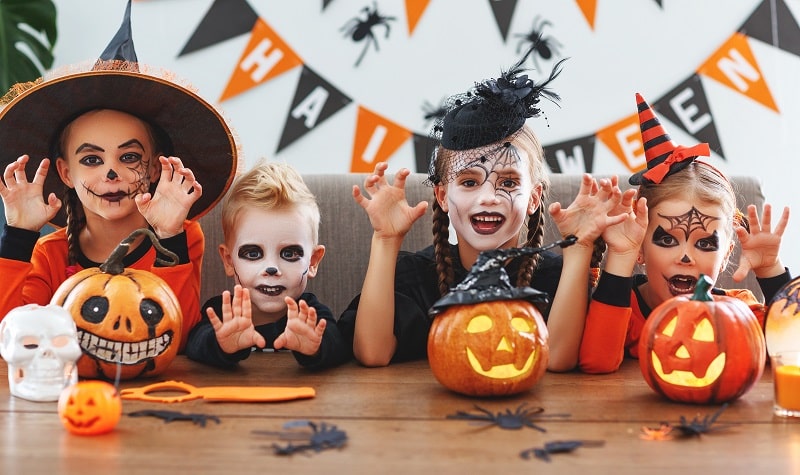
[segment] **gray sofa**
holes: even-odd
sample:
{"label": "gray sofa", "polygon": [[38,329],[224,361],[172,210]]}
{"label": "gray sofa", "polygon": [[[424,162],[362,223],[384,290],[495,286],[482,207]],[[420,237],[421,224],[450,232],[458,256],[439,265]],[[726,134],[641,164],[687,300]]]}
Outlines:
{"label": "gray sofa", "polygon": [[[317,198],[321,209],[320,243],[326,245],[326,255],[321,263],[318,275],[309,282],[309,291],[313,292],[339,316],[350,301],[360,290],[364,273],[367,267],[372,230],[366,214],[352,199],[352,185],[363,185],[364,174],[310,174],[303,177]],[[218,244],[222,241],[220,218],[221,206],[217,207],[201,219],[206,239],[206,254],[203,265],[201,295],[201,303],[211,296],[218,294],[223,290],[232,288],[232,281],[226,277],[217,251]],[[738,176],[731,178],[739,200],[739,208],[744,210],[747,204],[754,204],[761,210],[764,200],[759,181],[752,177]],[[552,174],[549,201],[558,201],[567,206],[577,193],[580,185],[580,175]],[[403,249],[416,250],[428,246],[432,242],[430,210],[428,215],[420,219],[414,226],[405,240]],[[432,189],[423,184],[425,174],[412,174],[407,181],[407,194],[410,204],[432,199]],[[727,270],[719,279],[718,286],[725,288],[750,288],[760,297],[761,293],[752,274],[744,283],[733,284],[731,276],[738,260],[738,249]],[[546,243],[559,237],[554,225],[548,222],[545,239]],[[627,176],[621,181],[627,183]]]}

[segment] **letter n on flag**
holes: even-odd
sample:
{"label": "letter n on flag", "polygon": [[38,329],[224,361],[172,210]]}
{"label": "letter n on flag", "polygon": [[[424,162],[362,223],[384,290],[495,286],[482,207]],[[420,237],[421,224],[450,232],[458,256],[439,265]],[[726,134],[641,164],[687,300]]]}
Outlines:
{"label": "letter n on flag", "polygon": [[356,173],[368,173],[373,171],[375,164],[381,161],[385,161],[406,141],[413,135],[411,131],[378,115],[360,105],[357,114],[357,120],[350,171]]}
{"label": "letter n on flag", "polygon": [[255,24],[248,44],[240,58],[234,71],[220,99],[221,102],[237,95],[271,79],[293,68],[302,64],[302,60],[263,19],[259,18]]}

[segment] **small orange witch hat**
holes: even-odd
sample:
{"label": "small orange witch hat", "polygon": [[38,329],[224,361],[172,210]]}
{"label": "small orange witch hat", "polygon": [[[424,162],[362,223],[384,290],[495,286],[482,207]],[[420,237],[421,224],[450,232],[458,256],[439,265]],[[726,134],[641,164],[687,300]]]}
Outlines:
{"label": "small orange witch hat", "polygon": [[674,144],[655,114],[643,97],[638,92],[636,96],[639,120],[647,168],[629,177],[629,183],[633,185],[652,184],[658,184],[668,176],[681,170],[690,164],[699,156],[710,156],[710,149],[707,143],[702,143],[689,148]]}

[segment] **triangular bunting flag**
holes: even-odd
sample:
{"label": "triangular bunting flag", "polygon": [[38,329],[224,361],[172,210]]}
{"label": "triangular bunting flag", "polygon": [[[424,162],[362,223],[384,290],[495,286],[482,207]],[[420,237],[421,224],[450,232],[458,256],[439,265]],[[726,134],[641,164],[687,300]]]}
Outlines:
{"label": "triangular bunting flag", "polygon": [[661,116],[668,119],[696,139],[698,143],[708,143],[711,150],[724,159],[724,154],[715,123],[702,83],[698,75],[693,75],[675,87],[659,100],[651,105]]}
{"label": "triangular bunting flag", "polygon": [[743,24],[739,32],[793,54],[800,56],[800,27],[783,0],[763,0],[757,7],[751,15]]}
{"label": "triangular bunting flag", "polygon": [[419,20],[425,11],[430,1],[431,0],[405,0],[406,13],[408,25],[409,37],[413,34],[415,28]]}
{"label": "triangular bunting flag", "polygon": [[506,41],[513,14],[516,8],[517,0],[489,0],[496,22],[499,28],[504,42]]}
{"label": "triangular bunting flag", "polygon": [[289,112],[285,121],[284,127],[276,153],[280,151],[316,127],[327,119],[352,102],[351,98],[347,96],[309,68],[304,65]]}
{"label": "triangular bunting flag", "polygon": [[635,113],[597,132],[596,136],[620,160],[632,174],[646,167],[646,161],[641,136],[638,113]]}
{"label": "triangular bunting flag", "polygon": [[282,39],[264,20],[259,18],[256,22],[249,42],[238,62],[236,67],[221,97],[220,102],[235,96],[249,89],[267,81],[293,68],[302,64],[302,60],[294,52]]}
{"label": "triangular bunting flag", "polygon": [[747,40],[747,37],[739,33],[734,33],[724,44],[701,65],[697,72],[716,80],[732,89],[737,91],[773,110],[779,112]]}
{"label": "triangular bunting flag", "polygon": [[413,133],[413,139],[415,159],[415,172],[428,173],[431,156],[435,148],[438,144],[436,140],[427,135]]}
{"label": "triangular bunting flag", "polygon": [[578,6],[589,24],[591,29],[594,30],[597,2],[597,0],[576,0]]}
{"label": "triangular bunting flag", "polygon": [[593,173],[593,168],[595,141],[595,135],[586,136],[558,143],[545,146],[545,158],[550,170],[554,173],[573,174]]}
{"label": "triangular bunting flag", "polygon": [[359,105],[350,172],[357,173],[367,173],[373,171],[375,163],[386,160],[411,136],[412,132],[370,111]]}
{"label": "triangular bunting flag", "polygon": [[178,55],[179,57],[187,54],[213,45],[251,31],[258,19],[258,15],[246,0],[215,0],[190,38]]}

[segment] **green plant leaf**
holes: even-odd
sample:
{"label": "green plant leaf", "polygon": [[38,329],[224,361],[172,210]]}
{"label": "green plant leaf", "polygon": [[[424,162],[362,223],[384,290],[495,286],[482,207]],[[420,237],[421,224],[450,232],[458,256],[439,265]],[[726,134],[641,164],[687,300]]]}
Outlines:
{"label": "green plant leaf", "polygon": [[36,80],[44,72],[30,56],[34,56],[43,69],[49,69],[53,63],[53,48],[57,39],[56,8],[52,0],[0,0],[0,96],[16,83]]}

